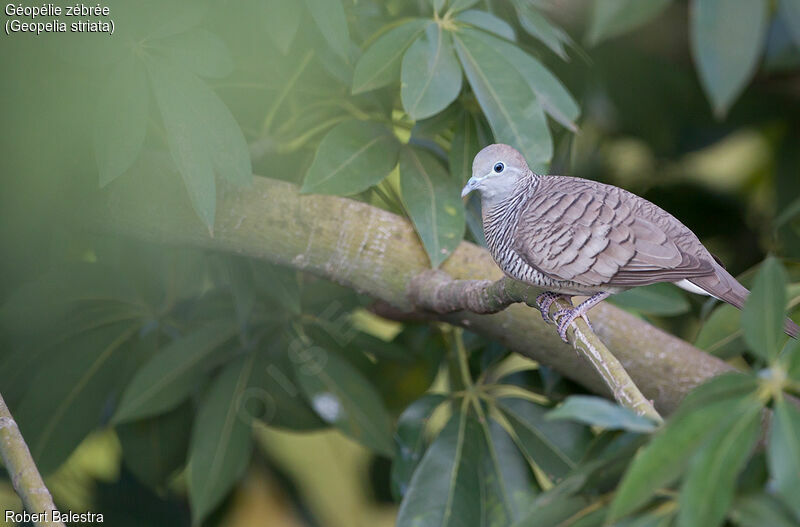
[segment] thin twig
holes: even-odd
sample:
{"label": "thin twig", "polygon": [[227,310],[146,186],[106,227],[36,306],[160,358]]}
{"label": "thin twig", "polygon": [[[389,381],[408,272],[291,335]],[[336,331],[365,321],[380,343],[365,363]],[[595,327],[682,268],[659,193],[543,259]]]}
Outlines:
{"label": "thin twig", "polygon": [[[431,270],[418,274],[410,283],[408,297],[415,306],[439,313],[446,313],[464,310],[484,314],[496,313],[515,303],[523,303],[536,308],[535,299],[540,290],[532,286],[507,278],[493,282],[485,280],[454,280],[442,271]],[[592,364],[619,404],[660,423],[662,419],[651,402],[642,394],[625,369],[583,319],[579,317],[570,328],[567,336],[571,345]],[[557,299],[557,309],[566,309],[574,307],[563,299]]]}
{"label": "thin twig", "polygon": [[38,520],[33,523],[38,526],[64,526],[62,521],[53,521],[53,511],[57,511],[51,495],[44,483],[18,427],[1,395],[0,396],[0,455],[10,476],[13,487],[22,500],[23,505],[28,512],[37,515]]}

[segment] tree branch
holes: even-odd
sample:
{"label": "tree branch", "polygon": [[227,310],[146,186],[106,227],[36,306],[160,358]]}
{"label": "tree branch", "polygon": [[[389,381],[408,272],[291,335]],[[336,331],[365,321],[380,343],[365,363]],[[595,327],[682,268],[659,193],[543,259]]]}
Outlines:
{"label": "tree branch", "polygon": [[[193,212],[178,177],[151,174],[152,186],[147,182],[147,173],[133,171],[110,186],[96,207],[86,207],[88,225],[91,230],[118,233],[157,242],[192,246],[234,253],[303,270],[334,281],[392,305],[399,311],[414,311],[406,295],[410,281],[431,265],[411,225],[401,217],[361,202],[337,197],[299,194],[296,185],[257,176],[252,188],[228,192],[219,199],[213,238]],[[614,353],[636,383],[661,412],[670,412],[690,389],[712,376],[733,369],[722,361],[616,307],[604,302],[592,309],[593,329]],[[587,360],[573,352],[539,316],[523,306],[514,305],[496,314],[483,315],[463,311],[444,315],[422,313],[426,318],[446,321],[497,340],[514,351],[533,358],[598,393],[612,395]],[[499,279],[502,275],[486,250],[464,241],[442,265],[442,270],[455,279]]]}
{"label": "tree branch", "polygon": [[[465,310],[482,314],[496,313],[515,303],[523,303],[538,309],[534,299],[543,291],[538,288],[504,277],[494,282],[483,280],[454,280],[443,271],[429,270],[419,274],[410,281],[408,296],[414,306],[441,314]],[[571,345],[589,361],[600,376],[618,403],[657,422],[662,422],[661,417],[650,402],[640,391],[621,364],[594,333],[584,319],[578,317],[568,331],[568,339]],[[565,300],[559,297],[554,303],[562,310],[574,307]]]}
{"label": "tree branch", "polygon": [[18,427],[9,410],[1,394],[0,397],[0,455],[10,476],[13,487],[22,500],[24,508],[31,514],[41,514],[45,520],[34,522],[38,526],[65,526],[61,521],[52,521],[53,511],[57,510],[50,494],[41,477]]}

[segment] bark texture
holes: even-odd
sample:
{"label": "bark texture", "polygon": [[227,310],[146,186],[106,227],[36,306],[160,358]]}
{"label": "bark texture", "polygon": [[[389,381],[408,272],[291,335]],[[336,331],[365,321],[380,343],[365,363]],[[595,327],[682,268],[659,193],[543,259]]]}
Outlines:
{"label": "bark texture", "polygon": [[[194,214],[183,191],[134,192],[123,183],[88,211],[88,227],[162,243],[186,245],[240,254],[296,268],[332,280],[394,306],[399,311],[414,311],[406,293],[413,278],[429,268],[429,261],[411,225],[402,217],[364,203],[340,197],[299,194],[296,185],[257,176],[252,188],[227,192],[219,198],[213,237]],[[669,414],[690,389],[713,375],[732,370],[729,365],[605,302],[590,312],[594,330],[660,412]],[[611,395],[588,361],[560,340],[553,328],[545,324],[538,312],[518,304],[491,315],[463,312],[440,315],[430,313],[422,314],[476,331],[548,366],[599,393]],[[486,250],[464,241],[440,269],[456,280],[499,280],[503,275]]]}
{"label": "bark texture", "polygon": [[41,477],[18,427],[1,395],[0,396],[0,455],[11,479],[12,486],[20,497],[26,510],[33,514],[44,514],[40,517],[47,521],[37,521],[33,523],[38,526],[65,526],[61,521],[52,521],[53,513],[56,509],[51,495]]}

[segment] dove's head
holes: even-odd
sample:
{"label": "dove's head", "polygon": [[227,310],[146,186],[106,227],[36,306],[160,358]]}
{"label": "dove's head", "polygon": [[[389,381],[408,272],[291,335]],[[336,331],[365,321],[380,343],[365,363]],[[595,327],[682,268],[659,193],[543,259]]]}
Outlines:
{"label": "dove's head", "polygon": [[472,170],[472,176],[462,190],[462,198],[474,190],[479,190],[482,198],[490,201],[497,198],[503,198],[515,190],[517,184],[520,179],[528,176],[530,170],[523,156],[516,150],[510,146],[503,144],[492,144],[481,150],[474,158]]}

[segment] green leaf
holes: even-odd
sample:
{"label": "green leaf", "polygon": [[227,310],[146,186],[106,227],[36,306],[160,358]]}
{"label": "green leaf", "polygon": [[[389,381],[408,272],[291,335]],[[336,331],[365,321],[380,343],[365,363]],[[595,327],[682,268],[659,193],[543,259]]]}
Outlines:
{"label": "green leaf", "polygon": [[756,494],[756,495],[737,497],[736,501],[731,512],[730,517],[733,523],[739,527],[797,527],[797,522],[790,518],[782,508],[780,502],[772,496],[767,494]]}
{"label": "green leaf", "polygon": [[357,121],[347,121],[336,126],[324,137],[318,148],[313,161],[306,175],[301,192],[340,195],[350,195],[364,190],[384,179],[396,165],[399,145],[393,135],[382,125]]}
{"label": "green leaf", "polygon": [[733,499],[737,476],[744,466],[750,452],[758,438],[760,430],[762,405],[758,399],[748,399],[748,404],[740,410],[734,421],[720,428],[701,450],[694,455],[679,494],[678,526],[683,527],[716,527],[722,523]]}
{"label": "green leaf", "polygon": [[507,59],[510,63],[525,80],[536,96],[537,102],[548,115],[570,131],[577,132],[577,127],[574,122],[578,117],[580,113],[578,105],[560,81],[540,62],[512,43],[486,35],[483,40],[488,42]]}
{"label": "green leaf", "polygon": [[167,141],[173,161],[182,177],[194,209],[210,230],[213,230],[216,208],[216,186],[207,137],[203,131],[207,123],[198,108],[203,108],[202,101],[215,97],[199,79],[177,67],[171,67],[159,61],[148,64],[152,87],[159,106],[165,129]]}
{"label": "green leaf", "polygon": [[493,509],[495,521],[490,523],[506,525],[521,518],[528,510],[532,501],[540,490],[530,466],[522,453],[506,430],[494,420],[490,420],[487,425],[485,421],[479,421],[484,432],[486,452],[482,456],[483,462],[481,476],[486,486],[493,487],[493,492],[483,494],[495,497],[494,503],[487,503],[490,513]]}
{"label": "green leaf", "polygon": [[86,332],[71,339],[49,353],[46,359],[41,362],[28,390],[15,413],[23,434],[40,471],[46,474],[56,469],[91,430],[99,424],[103,412],[121,385],[126,382],[128,375],[126,367],[127,343],[138,327],[128,322],[122,322]]}
{"label": "green leaf", "polygon": [[669,316],[685,313],[690,310],[690,305],[684,294],[675,286],[669,283],[658,283],[647,286],[637,287],[612,296],[610,300],[613,304],[636,311],[653,315]]}
{"label": "green leaf", "polygon": [[351,437],[374,451],[390,457],[394,450],[392,438],[392,420],[377,391],[363,375],[346,361],[335,354],[320,349],[323,353],[299,357],[295,364],[295,376],[312,407],[324,421],[335,426]]}
{"label": "green leaf", "polygon": [[391,29],[377,39],[361,56],[355,66],[352,83],[352,93],[357,94],[385,86],[397,80],[400,75],[403,56],[408,48],[423,32],[432,22],[426,19],[413,19]]}
{"label": "green leaf", "polygon": [[701,408],[718,401],[729,399],[739,399],[748,397],[755,393],[759,386],[758,380],[755,376],[736,371],[716,375],[711,379],[692,390],[681,402],[678,412],[673,415],[678,416]]}
{"label": "green leaf", "polygon": [[266,372],[266,381],[261,387],[260,393],[265,414],[260,418],[268,427],[273,427],[299,431],[317,430],[327,426],[317,415],[307,402],[296,379],[288,344],[283,339],[279,339],[269,348],[268,361],[265,368]]}
{"label": "green leaf", "polygon": [[146,74],[142,62],[132,59],[122,61],[115,66],[104,87],[97,104],[97,113],[94,130],[94,147],[99,173],[99,181],[101,188],[127,171],[138,157],[142,149],[146,134],[150,100]]}
{"label": "green leaf", "polygon": [[452,46],[452,39],[449,32],[444,31],[440,25],[432,24],[427,26],[425,33],[410,46],[403,56],[401,75],[401,98],[404,109],[413,120],[424,119],[440,112],[456,99],[461,91],[462,81],[462,72]]}
{"label": "green leaf", "polygon": [[692,0],[690,8],[690,28],[692,52],[700,78],[701,83],[711,102],[717,116],[724,116],[734,101],[754,74],[764,45],[767,28],[768,6],[766,0]]}
{"label": "green leaf", "polygon": [[664,428],[654,436],[650,443],[639,452],[630,465],[619,486],[609,513],[609,521],[618,520],[646,503],[657,489],[670,484],[682,473],[691,454],[721,426],[738,416],[742,409],[750,407],[757,384],[752,377],[739,374],[727,374],[712,379],[689,394]]}
{"label": "green leaf", "polygon": [[480,10],[467,10],[458,14],[455,18],[459,22],[473,26],[477,28],[494,34],[511,41],[517,40],[514,30],[507,22],[488,12]]}
{"label": "green leaf", "polygon": [[250,0],[251,8],[259,11],[259,20],[265,25],[265,31],[272,42],[285,56],[288,52],[299,28],[302,9],[300,2],[294,1],[287,2],[283,0]]}
{"label": "green leaf", "polygon": [[671,527],[674,525],[673,518],[676,512],[672,511],[672,512],[657,514],[658,513],[641,515],[634,518],[627,519],[613,524],[613,527]]}
{"label": "green leaf", "polygon": [[459,183],[451,178],[435,158],[429,152],[419,149],[405,148],[400,155],[400,183],[403,201],[430,259],[432,267],[436,268],[452,253],[462,240],[465,227],[464,210],[459,198]]}
{"label": "green leaf", "polygon": [[392,462],[391,479],[393,494],[399,499],[407,493],[409,482],[427,447],[425,433],[429,421],[435,410],[447,400],[446,395],[433,393],[425,395],[415,401],[405,409],[398,419],[394,436],[395,444],[395,455]]}
{"label": "green leaf", "polygon": [[228,76],[233,70],[233,60],[225,44],[219,37],[207,30],[201,28],[197,28],[158,41],[158,48],[167,56],[183,67],[202,77],[221,78]]}
{"label": "green leaf", "polygon": [[151,56],[148,61],[148,71],[151,83],[161,114],[171,155],[188,191],[193,207],[209,228],[213,228],[216,205],[216,185],[214,177],[215,170],[229,181],[238,185],[248,185],[253,179],[248,147],[241,130],[228,109],[215,93],[202,81],[179,65],[169,60]]}
{"label": "green leaf", "polygon": [[794,339],[788,339],[781,354],[780,360],[787,376],[796,381],[800,381],[800,340]]}
{"label": "green leaf", "polygon": [[644,417],[636,414],[633,411],[600,397],[575,395],[566,399],[563,404],[546,415],[546,419],[561,419],[574,420],[592,426],[597,426],[611,430],[625,430],[642,433],[652,432],[656,428],[656,424]]}
{"label": "green leaf", "polygon": [[537,465],[551,478],[563,478],[571,470],[576,467],[588,444],[591,434],[584,426],[573,423],[548,421],[545,417],[547,409],[529,401],[517,398],[505,398],[498,401],[498,407],[507,419],[515,434],[520,447],[527,457]]}
{"label": "green leaf", "polygon": [[788,28],[792,36],[796,46],[800,48],[800,0],[779,0],[778,7],[778,11],[779,15]]}
{"label": "green leaf", "polygon": [[346,16],[341,0],[305,0],[306,5],[322,35],[335,53],[347,62],[349,62],[350,52],[350,39]]}
{"label": "green leaf", "polygon": [[800,487],[800,411],[795,405],[781,397],[775,400],[773,417],[770,425],[767,457],[774,490],[779,497],[783,499],[784,504],[793,511],[796,516],[800,517],[800,504],[797,499],[797,492]]}
{"label": "green leaf", "polygon": [[[556,495],[556,496],[549,500],[536,503],[521,520],[513,524],[513,527],[548,527],[566,525],[572,525],[563,523],[573,517],[591,503],[588,497],[582,496],[574,496],[566,494]],[[544,494],[539,498],[544,498]]]}
{"label": "green leaf", "polygon": [[752,290],[745,303],[742,313],[742,326],[746,343],[751,351],[769,362],[773,361],[780,351],[783,338],[783,326],[785,317],[786,295],[786,274],[780,262],[773,257],[768,257],[761,266],[753,283]]}
{"label": "green leaf", "polygon": [[252,448],[252,426],[253,418],[244,404],[249,390],[257,389],[263,382],[263,362],[252,352],[229,363],[213,381],[199,407],[192,430],[188,466],[188,490],[194,525],[199,525],[206,516],[217,507],[243,473],[250,459]]}
{"label": "green leaf", "polygon": [[594,6],[591,23],[588,32],[587,39],[590,44],[595,45],[604,40],[620,35],[647,23],[659,15],[670,2],[670,0],[594,0]]}
{"label": "green leaf", "polygon": [[139,369],[125,389],[113,420],[116,424],[159,414],[174,408],[187,398],[206,376],[209,357],[236,334],[236,324],[229,320],[219,320],[210,323],[172,342]]}
{"label": "green leaf", "polygon": [[450,4],[449,9],[454,13],[456,13],[468,9],[478,3],[481,0],[451,0],[449,4]]}
{"label": "green leaf", "polygon": [[185,464],[193,415],[189,404],[185,404],[170,412],[156,417],[117,426],[116,430],[122,449],[123,460],[128,469],[143,483],[156,490],[163,489],[171,475]]}
{"label": "green leaf", "polygon": [[[552,156],[553,147],[550,134],[544,114],[536,96],[526,81],[504,54],[503,50],[507,42],[475,29],[465,28],[453,36],[457,53],[470,84],[490,124],[497,141],[509,144],[520,151],[534,170],[545,170]],[[517,49],[515,45],[509,44],[510,48]]]}
{"label": "green leaf", "polygon": [[397,527],[454,527],[474,524],[477,519],[482,517],[483,504],[480,479],[481,431],[475,419],[467,411],[455,413],[425,454],[413,476],[407,493],[400,506],[397,518]]}
{"label": "green leaf", "polygon": [[440,13],[446,2],[446,0],[429,0],[429,2],[433,8],[433,12],[437,14]]}
{"label": "green leaf", "polygon": [[532,36],[538,39],[562,59],[568,60],[564,44],[570,44],[571,40],[564,30],[553,24],[530,2],[523,0],[515,0],[514,5],[516,9],[520,24],[525,31]]}
{"label": "green leaf", "polygon": [[741,320],[741,311],[728,304],[723,304],[714,310],[703,325],[694,343],[695,346],[719,357],[728,358],[739,355],[748,349],[744,341]]}

